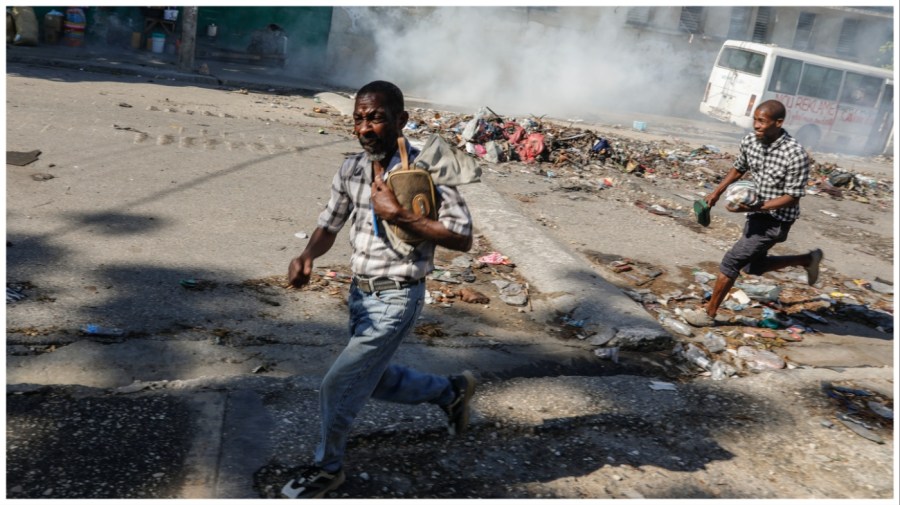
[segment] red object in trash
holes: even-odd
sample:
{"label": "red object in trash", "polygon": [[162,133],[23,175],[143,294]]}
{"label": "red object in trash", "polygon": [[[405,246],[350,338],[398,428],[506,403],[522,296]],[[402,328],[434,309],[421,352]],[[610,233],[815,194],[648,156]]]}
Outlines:
{"label": "red object in trash", "polygon": [[521,160],[527,163],[532,162],[544,151],[544,135],[540,133],[532,133],[527,136],[521,145],[517,146],[516,150]]}

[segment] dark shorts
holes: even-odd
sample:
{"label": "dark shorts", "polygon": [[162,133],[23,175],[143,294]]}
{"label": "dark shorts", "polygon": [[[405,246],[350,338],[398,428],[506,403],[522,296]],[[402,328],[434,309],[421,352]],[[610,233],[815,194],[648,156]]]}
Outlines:
{"label": "dark shorts", "polygon": [[742,236],[724,256],[719,267],[720,271],[726,276],[733,279],[738,277],[741,270],[753,275],[760,275],[766,272],[767,256],[769,249],[778,243],[785,242],[793,222],[781,221],[767,214],[751,214],[746,220]]}

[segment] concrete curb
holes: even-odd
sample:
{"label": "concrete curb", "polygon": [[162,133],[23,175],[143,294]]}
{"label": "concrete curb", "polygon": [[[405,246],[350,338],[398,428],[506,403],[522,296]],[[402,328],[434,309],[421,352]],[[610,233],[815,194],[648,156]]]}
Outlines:
{"label": "concrete curb", "polygon": [[671,335],[665,330],[641,307],[619,289],[605,281],[581,258],[538,228],[526,217],[512,210],[516,206],[485,183],[463,186],[461,190],[468,201],[479,203],[471,208],[477,228],[490,238],[491,243],[515,263],[523,275],[544,297],[534,301],[536,321],[550,322],[565,314],[574,321],[584,321],[584,329],[597,334],[591,341],[596,345],[618,345],[633,349],[659,347],[671,341]]}

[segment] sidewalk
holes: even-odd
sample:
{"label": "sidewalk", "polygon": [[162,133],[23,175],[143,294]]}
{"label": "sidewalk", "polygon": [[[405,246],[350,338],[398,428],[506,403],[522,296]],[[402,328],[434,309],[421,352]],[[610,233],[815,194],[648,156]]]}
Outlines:
{"label": "sidewalk", "polygon": [[[320,91],[333,90],[333,88],[305,77],[293,75],[277,67],[226,62],[221,60],[197,58],[194,62],[194,71],[183,71],[179,69],[177,55],[163,53],[159,54],[144,50],[123,49],[110,51],[84,47],[80,48],[41,45],[33,47],[17,46],[6,44],[6,61],[26,64],[77,69],[89,72],[155,77],[208,86],[222,86],[265,91],[276,89],[280,91],[289,90]],[[210,73],[206,76],[197,71],[205,64]]]}

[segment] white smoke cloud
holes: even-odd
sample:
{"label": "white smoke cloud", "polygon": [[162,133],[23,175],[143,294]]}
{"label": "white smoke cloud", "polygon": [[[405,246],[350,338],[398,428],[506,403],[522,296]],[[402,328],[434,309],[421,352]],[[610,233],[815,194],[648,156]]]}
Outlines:
{"label": "white smoke cloud", "polygon": [[[553,13],[554,26],[529,20],[525,8],[503,7],[440,7],[413,18],[400,8],[345,8],[353,32],[368,33],[373,46],[371,62],[352,75],[345,74],[342,81],[358,85],[375,78],[396,82],[407,95],[422,96],[441,103],[475,107],[486,104],[503,115],[531,114],[564,117],[587,114],[592,110],[642,110],[659,113],[673,113],[680,109],[695,111],[708,69],[704,63],[702,70],[693,65],[689,55],[676,54],[666,37],[638,36],[634,30],[623,38],[624,7],[560,8]],[[692,70],[696,74],[689,79],[683,77]],[[685,98],[686,88],[694,93]]]}

